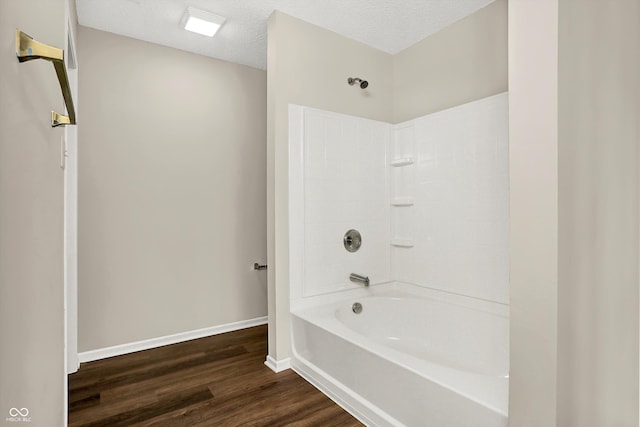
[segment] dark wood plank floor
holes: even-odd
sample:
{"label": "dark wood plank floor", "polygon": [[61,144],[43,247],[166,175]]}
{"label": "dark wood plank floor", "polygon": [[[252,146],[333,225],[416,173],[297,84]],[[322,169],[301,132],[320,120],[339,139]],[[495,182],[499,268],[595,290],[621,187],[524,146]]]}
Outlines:
{"label": "dark wood plank floor", "polygon": [[359,422],[291,370],[275,374],[263,364],[267,351],[267,332],[266,325],[103,360],[82,364],[78,372],[69,376],[69,426],[335,426],[362,426]]}

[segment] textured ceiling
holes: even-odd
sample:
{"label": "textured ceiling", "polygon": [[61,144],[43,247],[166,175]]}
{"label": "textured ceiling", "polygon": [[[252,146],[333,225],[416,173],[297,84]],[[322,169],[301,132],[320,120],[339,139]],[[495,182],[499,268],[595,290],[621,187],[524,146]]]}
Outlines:
{"label": "textured ceiling", "polygon": [[[273,11],[277,10],[392,54],[399,52],[431,34],[491,3],[494,0],[76,0],[79,22],[82,25],[134,38],[262,69],[266,68],[267,19]],[[227,21],[213,39],[188,32],[179,26],[188,5],[227,17]]]}

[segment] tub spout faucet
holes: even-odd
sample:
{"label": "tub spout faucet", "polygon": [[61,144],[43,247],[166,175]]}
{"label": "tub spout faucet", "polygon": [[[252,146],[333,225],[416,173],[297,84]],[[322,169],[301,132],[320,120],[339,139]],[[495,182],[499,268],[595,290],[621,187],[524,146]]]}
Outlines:
{"label": "tub spout faucet", "polygon": [[367,276],[363,276],[355,273],[351,273],[349,277],[349,279],[353,282],[360,283],[364,285],[366,287],[368,287],[370,283],[369,279]]}

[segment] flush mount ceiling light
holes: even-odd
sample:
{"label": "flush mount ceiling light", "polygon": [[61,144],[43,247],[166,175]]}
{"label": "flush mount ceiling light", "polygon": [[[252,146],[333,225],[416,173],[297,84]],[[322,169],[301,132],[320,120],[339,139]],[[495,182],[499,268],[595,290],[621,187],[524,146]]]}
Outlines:
{"label": "flush mount ceiling light", "polygon": [[183,20],[184,29],[193,32],[210,37],[213,37],[226,20],[224,17],[205,11],[197,9],[192,7],[188,7]]}

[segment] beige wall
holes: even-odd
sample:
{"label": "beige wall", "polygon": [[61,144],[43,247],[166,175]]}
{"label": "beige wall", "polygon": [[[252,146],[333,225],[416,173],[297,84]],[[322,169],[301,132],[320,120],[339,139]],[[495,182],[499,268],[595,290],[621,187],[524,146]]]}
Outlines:
{"label": "beige wall", "polygon": [[86,351],[259,317],[266,315],[266,273],[252,270],[253,263],[266,261],[266,178],[266,75],[263,71],[94,30],[80,27],[78,53],[82,67],[79,84],[82,109],[79,141],[79,351]]}
{"label": "beige wall", "polygon": [[52,129],[50,125],[50,110],[63,111],[64,103],[52,64],[41,60],[18,64],[15,52],[15,28],[21,29],[38,40],[61,48],[65,47],[66,14],[67,0],[46,1],[25,0],[0,2],[0,128],[0,419],[4,423],[11,407],[28,408],[32,426],[62,426],[66,411],[64,407],[65,367],[64,363],[63,272],[63,172],[60,168],[60,142],[64,132],[63,128]]}
{"label": "beige wall", "polygon": [[511,1],[509,7],[509,53],[510,201],[510,394],[509,413],[511,426],[555,426],[557,346],[558,195],[557,136],[558,121],[557,106],[557,0],[541,1]]}
{"label": "beige wall", "polygon": [[510,426],[638,426],[638,221],[638,152],[639,82],[640,7],[634,2],[612,2],[557,0],[538,2],[513,0],[509,6],[509,54],[511,210],[511,337]]}
{"label": "beige wall", "polygon": [[484,8],[411,46],[393,57],[393,88],[394,104],[393,121],[397,123],[496,94],[507,91],[507,0],[497,0]]}
{"label": "beige wall", "polygon": [[638,153],[640,113],[638,106],[640,95],[640,5],[637,1],[561,0],[559,4],[559,183],[558,386],[557,425],[565,427],[638,426],[638,220]]}
{"label": "beige wall", "polygon": [[[288,151],[288,104],[292,103],[389,122],[392,121],[392,69],[391,56],[375,49],[276,11],[269,19],[268,30],[268,154],[267,158],[268,208],[269,311],[269,355],[279,361],[289,357],[289,280]],[[369,88],[365,91],[347,84],[347,77],[362,77],[370,82]]]}
{"label": "beige wall", "polygon": [[67,0],[68,8],[68,12],[70,28],[74,37],[77,36],[78,29],[79,23],[78,25],[77,9],[76,0]]}

